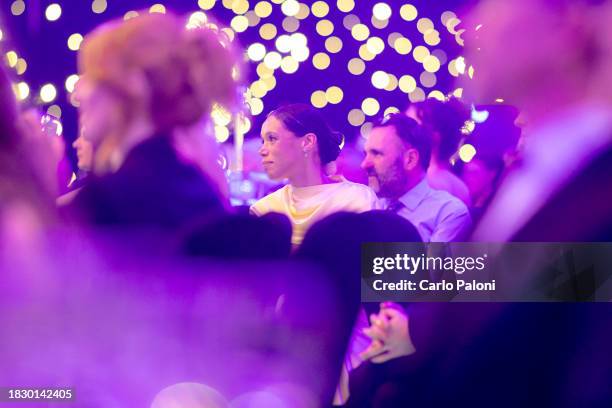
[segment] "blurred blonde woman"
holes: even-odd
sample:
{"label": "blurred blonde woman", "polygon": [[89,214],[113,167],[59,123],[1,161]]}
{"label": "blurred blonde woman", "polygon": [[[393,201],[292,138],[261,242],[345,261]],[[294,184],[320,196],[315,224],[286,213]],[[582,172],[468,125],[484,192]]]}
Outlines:
{"label": "blurred blonde woman", "polygon": [[93,181],[80,193],[75,202],[87,219],[95,224],[178,227],[210,210],[222,210],[222,197],[227,193],[227,186],[221,169],[217,164],[215,139],[208,133],[211,108],[216,104],[232,110],[237,101],[237,76],[241,70],[231,43],[213,27],[186,29],[184,20],[170,14],[144,14],[133,19],[105,24],[86,37],[78,58],[81,79],[76,87],[83,135],[93,146]]}

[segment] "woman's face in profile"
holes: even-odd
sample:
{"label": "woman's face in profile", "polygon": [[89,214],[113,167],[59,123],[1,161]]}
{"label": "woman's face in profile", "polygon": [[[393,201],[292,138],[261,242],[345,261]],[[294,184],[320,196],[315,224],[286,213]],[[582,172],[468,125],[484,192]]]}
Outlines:
{"label": "woman's face in profile", "polygon": [[261,133],[262,145],[259,151],[264,169],[271,179],[277,179],[290,178],[297,171],[301,168],[300,164],[304,162],[305,158],[302,140],[286,128],[282,122],[274,116],[270,116],[263,122]]}

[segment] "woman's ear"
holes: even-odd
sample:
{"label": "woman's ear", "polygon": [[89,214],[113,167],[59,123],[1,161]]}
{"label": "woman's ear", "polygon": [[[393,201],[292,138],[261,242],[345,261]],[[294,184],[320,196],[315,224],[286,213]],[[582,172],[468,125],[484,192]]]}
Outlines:
{"label": "woman's ear", "polygon": [[317,138],[315,134],[313,133],[308,133],[302,137],[302,147],[305,153],[306,152],[310,152],[314,151],[317,145]]}

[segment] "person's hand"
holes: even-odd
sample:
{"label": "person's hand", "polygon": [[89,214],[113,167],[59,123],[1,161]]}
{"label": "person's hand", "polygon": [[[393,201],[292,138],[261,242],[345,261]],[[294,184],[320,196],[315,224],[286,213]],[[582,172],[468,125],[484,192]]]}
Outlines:
{"label": "person's hand", "polygon": [[412,354],[415,350],[409,335],[408,317],[405,313],[398,305],[391,303],[381,303],[381,308],[379,313],[370,316],[371,326],[365,329],[363,333],[372,339],[372,344],[359,356],[364,360],[370,360],[374,363],[383,363],[392,359]]}

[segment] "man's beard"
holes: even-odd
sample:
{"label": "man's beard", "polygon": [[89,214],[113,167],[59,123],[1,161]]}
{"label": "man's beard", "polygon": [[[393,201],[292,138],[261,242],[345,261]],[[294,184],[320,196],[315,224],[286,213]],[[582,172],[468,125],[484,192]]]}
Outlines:
{"label": "man's beard", "polygon": [[[394,162],[392,166],[383,174],[379,174],[374,171],[368,173],[370,187],[375,191],[380,198],[397,198],[405,193],[404,189],[406,185],[406,175],[400,158]],[[376,182],[376,186],[372,185]]]}

